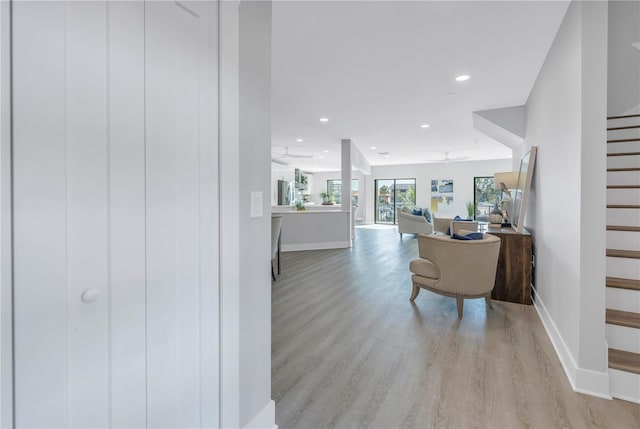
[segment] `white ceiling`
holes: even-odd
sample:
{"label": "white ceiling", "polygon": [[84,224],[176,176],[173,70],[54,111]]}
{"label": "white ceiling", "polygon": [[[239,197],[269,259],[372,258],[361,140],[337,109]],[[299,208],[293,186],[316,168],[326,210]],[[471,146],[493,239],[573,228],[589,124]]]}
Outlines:
{"label": "white ceiling", "polygon": [[[349,137],[372,165],[410,164],[440,159],[448,152],[450,158],[466,157],[470,160],[510,158],[511,150],[473,129],[471,112],[524,104],[568,6],[567,1],[291,1],[274,1],[272,8],[273,26],[272,49],[272,157],[279,158],[288,146],[290,153],[314,155],[311,159],[287,159],[291,164],[309,171],[319,171],[339,168],[339,141]],[[455,76],[468,73],[472,79],[461,83],[455,81]],[[318,120],[323,116],[331,119],[324,124]],[[389,152],[390,157],[382,156],[378,152]],[[431,128],[423,129],[420,124],[429,124]]]}

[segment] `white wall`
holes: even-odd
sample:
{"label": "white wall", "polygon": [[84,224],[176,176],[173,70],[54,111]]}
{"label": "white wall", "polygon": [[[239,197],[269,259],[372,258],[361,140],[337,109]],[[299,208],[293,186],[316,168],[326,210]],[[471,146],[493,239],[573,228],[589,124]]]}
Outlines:
{"label": "white wall", "polygon": [[0,247],[0,413],[0,427],[4,428],[12,425],[13,412],[12,353],[12,316],[11,307],[12,303],[11,238],[11,140],[10,127],[11,119],[10,112],[11,108],[9,95],[10,85],[10,58],[9,54],[10,36],[10,25],[9,2],[0,2],[0,127]]}
{"label": "white wall", "polygon": [[[241,266],[238,286],[241,298],[239,331],[240,335],[240,425],[274,424],[273,403],[271,399],[271,283],[269,262],[271,244],[270,193],[270,151],[271,131],[270,127],[271,67],[271,1],[242,1],[240,5],[240,69],[239,76],[240,112],[239,157],[242,168],[239,172],[239,210],[237,215],[240,219],[239,251],[243,261],[251,261],[248,267],[245,262]],[[263,192],[263,217],[250,218],[250,192]]]}
{"label": "white wall", "polygon": [[526,144],[538,146],[532,194],[529,203],[525,225],[533,234],[536,259],[536,307],[539,311],[574,389],[604,396],[608,395],[604,316],[605,310],[605,253],[606,121],[606,52],[607,2],[572,2],[526,104]]}
{"label": "white wall", "polygon": [[452,179],[454,183],[454,205],[452,211],[439,213],[445,217],[453,217],[459,214],[462,218],[467,216],[466,202],[474,200],[474,176],[493,176],[495,172],[511,171],[511,159],[497,160],[421,164],[390,166],[372,166],[371,184],[367,196],[368,209],[373,213],[374,196],[373,198],[374,189],[373,180],[382,179],[406,178],[411,179],[416,178],[416,206],[431,208],[431,179]]}
{"label": "white wall", "polygon": [[609,1],[608,58],[609,63],[608,86],[608,115],[620,115],[636,113],[640,113],[640,52],[631,44],[640,42],[640,1]]}

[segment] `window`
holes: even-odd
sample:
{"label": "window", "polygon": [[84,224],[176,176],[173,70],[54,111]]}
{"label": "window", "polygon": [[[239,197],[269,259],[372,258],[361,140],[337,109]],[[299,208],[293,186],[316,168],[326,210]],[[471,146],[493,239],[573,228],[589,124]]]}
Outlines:
{"label": "window", "polygon": [[[331,180],[327,180],[327,192],[332,199],[333,197],[335,204],[341,204],[341,179],[333,179]],[[359,186],[358,179],[352,179],[352,206],[358,206],[358,192]]]}
{"label": "window", "polygon": [[501,195],[500,189],[495,189],[494,184],[494,176],[489,176],[487,177],[474,177],[474,202],[475,214],[474,218],[479,221],[488,221],[490,212],[497,206],[499,206]]}

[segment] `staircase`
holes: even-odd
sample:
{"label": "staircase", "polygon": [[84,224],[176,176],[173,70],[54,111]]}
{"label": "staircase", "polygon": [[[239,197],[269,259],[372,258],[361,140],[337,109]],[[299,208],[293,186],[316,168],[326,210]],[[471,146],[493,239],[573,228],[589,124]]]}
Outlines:
{"label": "staircase", "polygon": [[606,333],[609,350],[610,393],[614,397],[640,403],[640,114],[608,117],[607,139],[607,193],[606,308]]}

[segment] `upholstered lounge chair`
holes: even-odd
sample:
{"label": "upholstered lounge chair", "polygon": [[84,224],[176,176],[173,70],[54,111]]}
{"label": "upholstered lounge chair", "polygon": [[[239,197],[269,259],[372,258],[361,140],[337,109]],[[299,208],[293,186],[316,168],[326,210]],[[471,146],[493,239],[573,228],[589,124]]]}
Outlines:
{"label": "upholstered lounge chair", "polygon": [[488,306],[492,308],[490,295],[495,281],[500,243],[500,238],[485,233],[482,240],[457,240],[445,235],[418,235],[419,258],[410,262],[410,270],[413,274],[412,279],[413,288],[410,301],[414,301],[422,288],[442,295],[455,297],[457,301],[458,318],[463,319],[463,299],[484,297]]}
{"label": "upholstered lounge chair", "polygon": [[419,234],[433,234],[433,225],[427,221],[423,215],[414,215],[408,211],[410,209],[404,208],[398,208],[397,213],[398,231],[402,240],[402,233]]}

